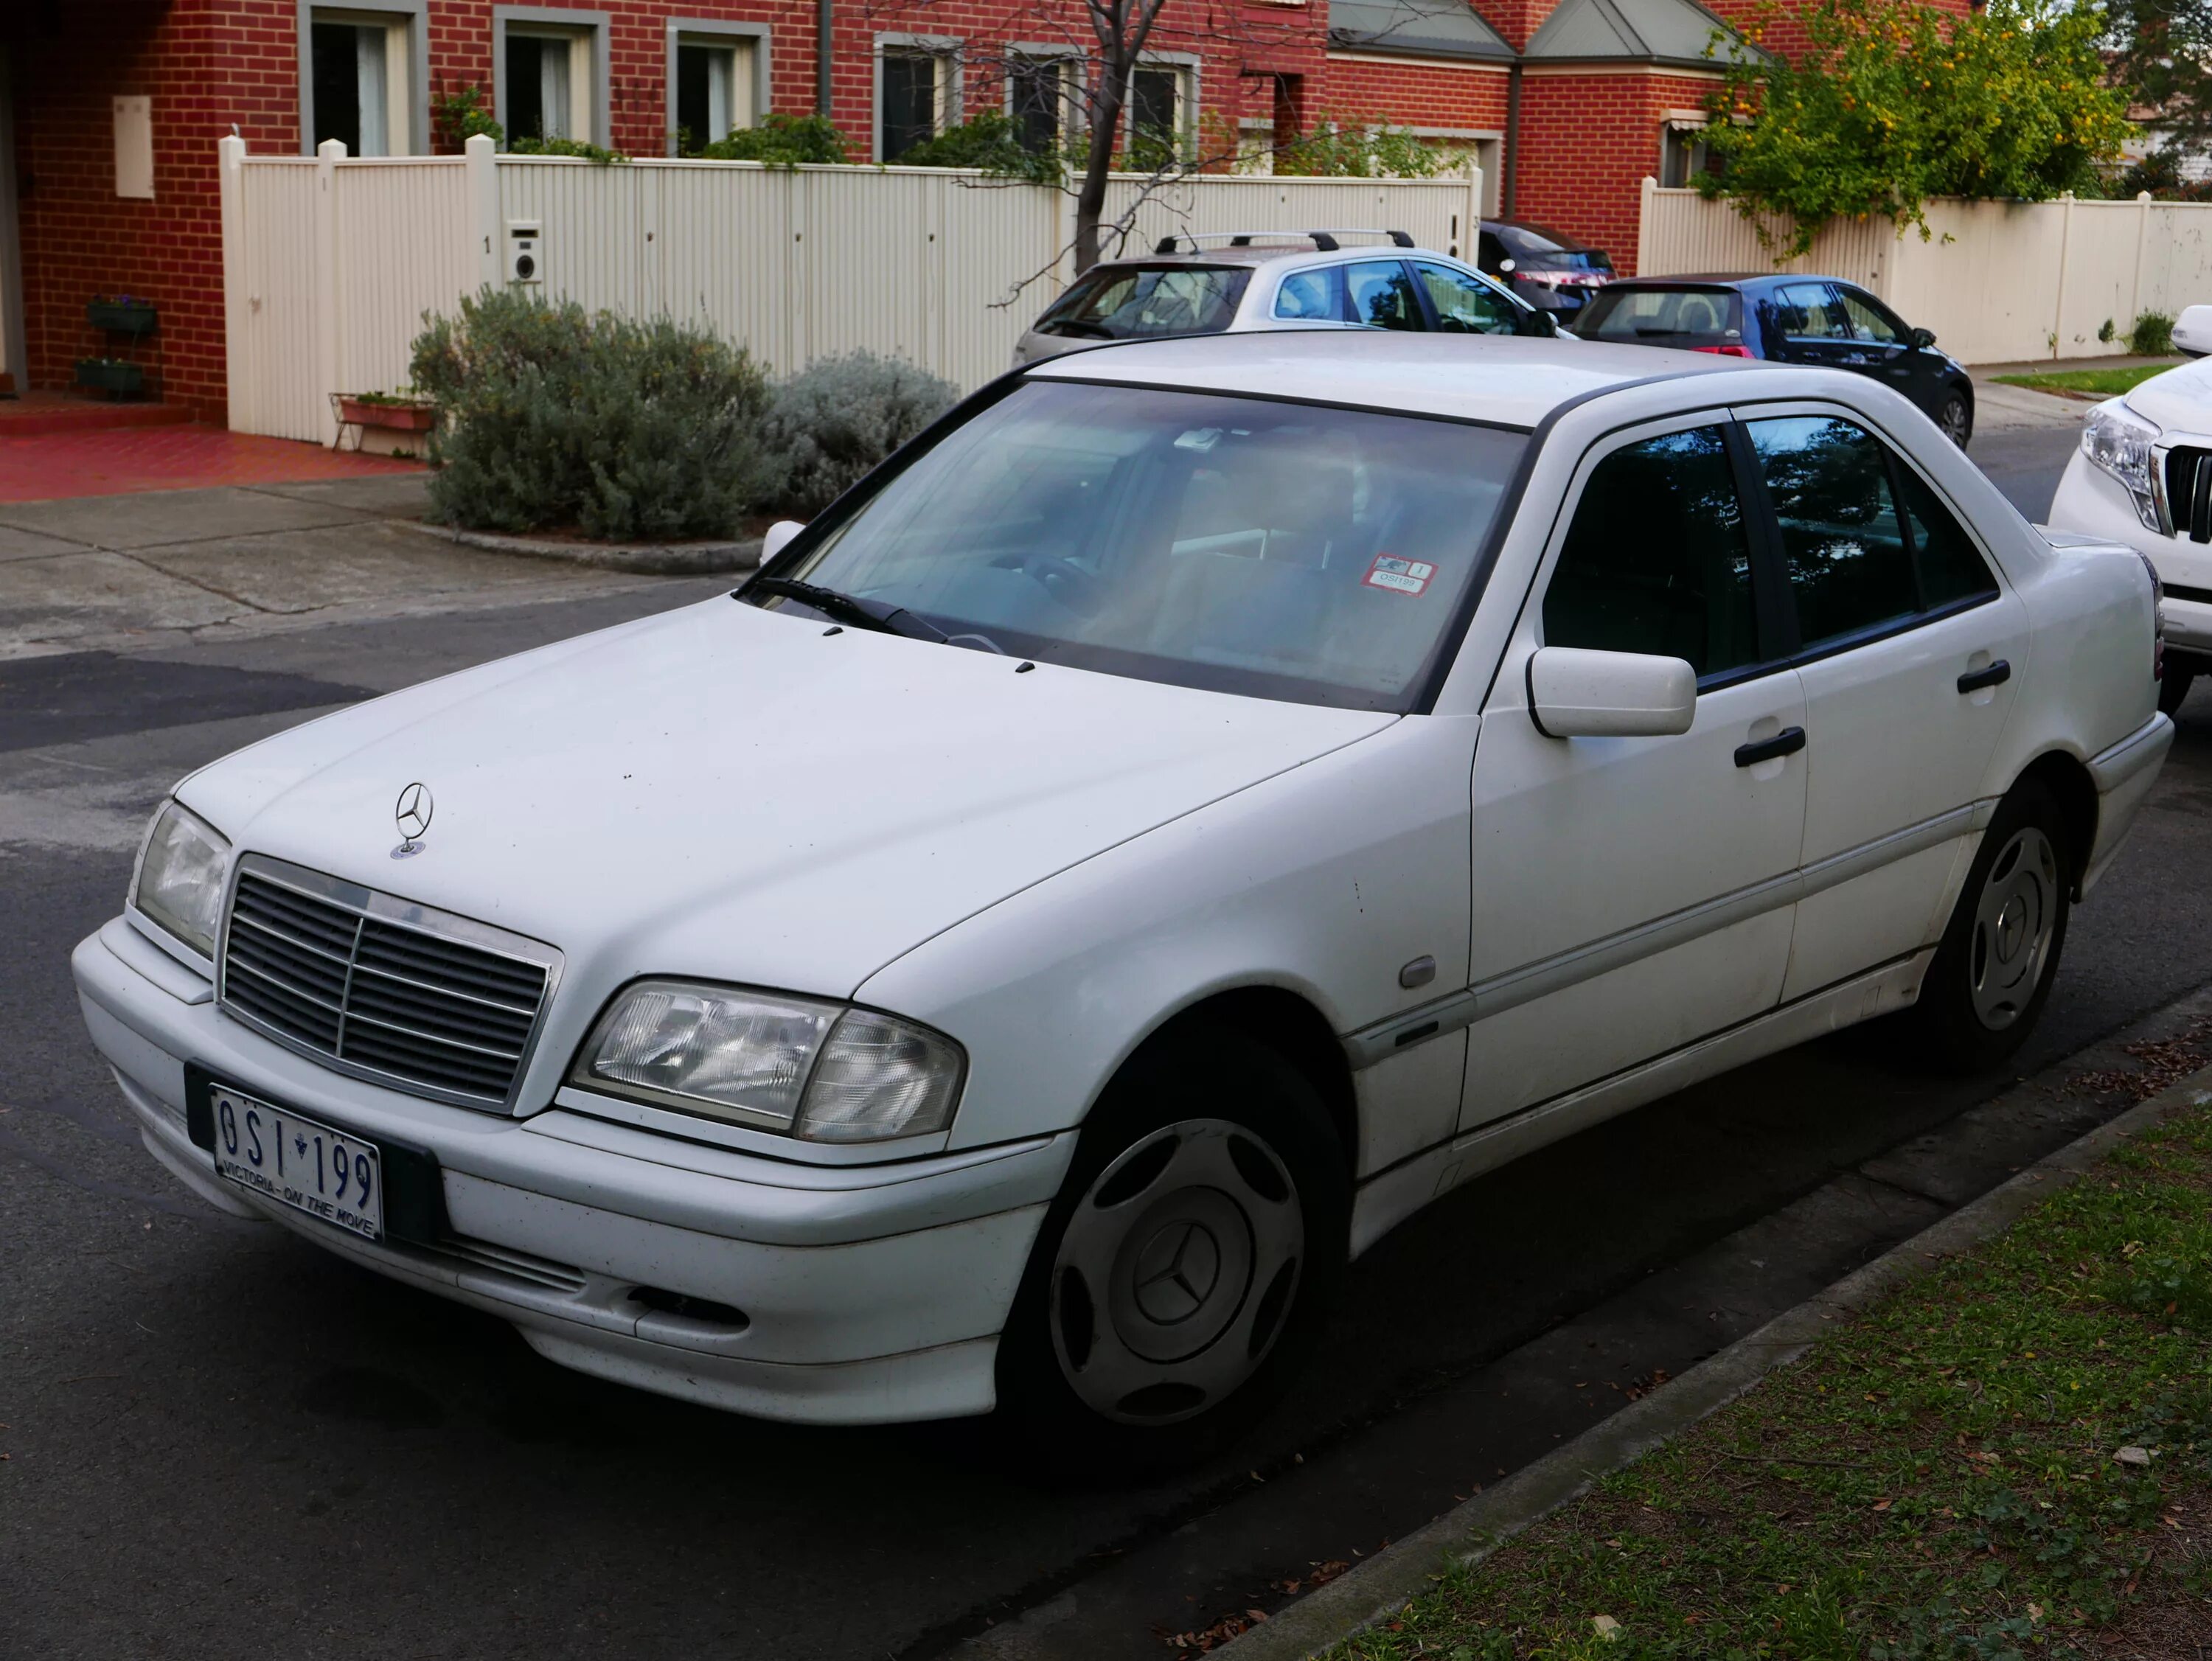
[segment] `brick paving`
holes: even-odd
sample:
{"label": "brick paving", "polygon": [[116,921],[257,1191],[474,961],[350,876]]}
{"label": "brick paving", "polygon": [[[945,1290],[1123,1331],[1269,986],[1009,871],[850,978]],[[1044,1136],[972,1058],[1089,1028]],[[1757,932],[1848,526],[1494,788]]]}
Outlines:
{"label": "brick paving", "polygon": [[234,433],[208,426],[168,426],[15,436],[0,421],[0,501],[15,502],[214,487],[283,483],[421,471],[418,463],[349,452],[337,453],[317,445]]}

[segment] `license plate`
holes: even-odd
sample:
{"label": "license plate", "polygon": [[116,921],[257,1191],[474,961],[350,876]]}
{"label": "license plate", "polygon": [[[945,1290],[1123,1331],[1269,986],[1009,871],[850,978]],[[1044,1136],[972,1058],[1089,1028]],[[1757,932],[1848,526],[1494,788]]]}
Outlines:
{"label": "license plate", "polygon": [[214,1083],[210,1088],[216,1170],[220,1176],[266,1198],[298,1209],[362,1238],[375,1241],[383,1236],[384,1197],[380,1154],[375,1144],[312,1118]]}

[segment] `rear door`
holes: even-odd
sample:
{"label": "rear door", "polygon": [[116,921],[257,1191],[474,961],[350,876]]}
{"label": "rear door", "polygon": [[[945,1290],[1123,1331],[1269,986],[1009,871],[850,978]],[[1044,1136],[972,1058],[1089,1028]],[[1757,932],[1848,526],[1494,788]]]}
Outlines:
{"label": "rear door", "polygon": [[1343,267],[1347,321],[1365,327],[1416,331],[1426,329],[1426,320],[1411,273],[1403,261],[1393,258],[1350,263]]}
{"label": "rear door", "polygon": [[1942,906],[1955,867],[1972,849],[1977,799],[2013,701],[2030,640],[2027,615],[1960,515],[1909,458],[1862,417],[1832,406],[1808,404],[1739,410],[1756,467],[1760,523],[1787,582],[1806,708],[1804,879],[1784,999],[1799,997],[1931,944],[1942,933]]}

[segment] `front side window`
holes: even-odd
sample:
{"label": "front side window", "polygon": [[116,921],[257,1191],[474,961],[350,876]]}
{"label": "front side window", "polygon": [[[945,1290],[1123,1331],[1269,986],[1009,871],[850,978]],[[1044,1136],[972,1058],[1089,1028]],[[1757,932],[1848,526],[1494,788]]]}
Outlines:
{"label": "front side window", "polygon": [[1411,278],[1401,261],[1362,262],[1344,268],[1350,320],[1368,327],[1415,331],[1425,325]]}
{"label": "front side window", "polygon": [[1038,322],[1039,332],[1094,339],[1121,339],[1223,331],[1231,324],[1251,275],[1248,267],[1213,268],[1189,266],[1140,267],[1118,266],[1096,268],[1076,283]]}
{"label": "front side window", "polygon": [[1835,291],[1844,320],[1853,340],[1893,347],[1902,343],[1902,333],[1889,317],[1862,296],[1845,288]]}
{"label": "front side window", "polygon": [[839,523],[787,574],[918,613],[963,644],[1135,677],[1346,708],[1405,709],[1447,643],[1527,436],[1455,422],[1224,396],[1037,380],[1022,385],[951,433]]}
{"label": "front side window", "polygon": [[1838,417],[1808,415],[1754,421],[1746,425],[1779,530],[1783,560],[1797,613],[1801,646],[1807,650],[1908,618],[1918,609],[1917,586],[1881,443],[1863,427]]}
{"label": "front side window", "polygon": [[754,124],[753,45],[751,41],[686,36],[679,39],[676,57],[676,113],[679,153],[688,155],[727,138],[733,130]]}
{"label": "front side window", "polygon": [[1518,330],[1519,309],[1488,285],[1451,268],[1425,261],[1415,263],[1415,269],[1428,295],[1440,331],[1514,334]]}
{"label": "front side window", "polygon": [[1682,658],[1704,678],[1758,662],[1759,657],[1746,523],[1722,428],[1711,426],[1645,439],[1611,452],[1591,470],[1542,604],[1545,644]]}
{"label": "front side window", "polygon": [[347,144],[349,155],[368,156],[400,155],[410,151],[410,23],[405,15],[318,9],[312,14],[307,46],[311,61],[313,120],[308,149],[334,138]]}

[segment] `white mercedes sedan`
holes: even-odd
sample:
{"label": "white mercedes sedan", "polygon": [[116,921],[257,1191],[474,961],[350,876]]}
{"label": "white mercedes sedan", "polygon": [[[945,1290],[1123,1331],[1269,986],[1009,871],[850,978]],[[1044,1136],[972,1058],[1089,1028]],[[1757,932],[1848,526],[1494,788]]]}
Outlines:
{"label": "white mercedes sedan", "polygon": [[653,1391],[777,1419],[855,1423],[1000,1412],[1048,1457],[1123,1468],[1192,1456],[1256,1411],[1311,1346],[1349,1261],[1437,1196],[1534,1148],[1757,1056],[1879,1015],[1938,1064],[1994,1067],[2036,1023],[2076,903],[2113,858],[2172,739],[2156,702],[2154,580],[2132,550],[2043,536],[1904,398],[1859,376],[1649,349],[1517,339],[1297,333],[1113,346],[1051,359],[979,392],[777,549],[734,594],[460,673],[295,728],[187,777],[152,822],[124,911],[75,952],[83,1014],[154,1155],[208,1202],[508,1320],[551,1361]]}

